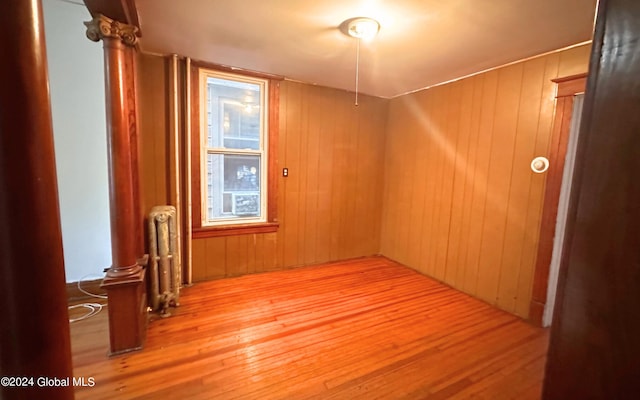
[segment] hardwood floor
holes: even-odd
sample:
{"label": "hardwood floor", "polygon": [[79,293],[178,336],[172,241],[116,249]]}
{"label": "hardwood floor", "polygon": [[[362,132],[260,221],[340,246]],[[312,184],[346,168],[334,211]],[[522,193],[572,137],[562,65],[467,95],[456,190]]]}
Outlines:
{"label": "hardwood floor", "polygon": [[75,377],[94,377],[95,387],[76,387],[76,399],[232,399],[462,399],[467,398],[506,399],[539,399],[548,339],[547,332],[380,256],[299,269],[251,275],[203,283],[184,289],[180,307],[173,310],[172,317],[151,321],[144,351],[107,358],[108,336],[106,311],[92,318],[71,325]]}

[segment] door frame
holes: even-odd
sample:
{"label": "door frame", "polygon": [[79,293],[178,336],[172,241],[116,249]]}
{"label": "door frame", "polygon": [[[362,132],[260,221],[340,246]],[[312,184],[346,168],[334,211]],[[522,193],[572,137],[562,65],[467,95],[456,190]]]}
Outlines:
{"label": "door frame", "polygon": [[568,141],[571,125],[575,95],[585,91],[587,74],[584,73],[552,80],[557,86],[555,113],[548,156],[549,164],[546,181],[538,243],[538,248],[535,266],[532,293],[530,304],[529,321],[538,326],[542,326],[544,312],[546,304],[551,263],[561,187]]}

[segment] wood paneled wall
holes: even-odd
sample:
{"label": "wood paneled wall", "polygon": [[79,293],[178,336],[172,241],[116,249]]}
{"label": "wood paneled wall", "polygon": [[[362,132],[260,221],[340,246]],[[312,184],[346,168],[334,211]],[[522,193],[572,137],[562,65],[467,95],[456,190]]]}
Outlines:
{"label": "wood paneled wall", "polygon": [[379,252],[382,180],[384,155],[384,133],[386,124],[387,100],[363,96],[358,107],[353,104],[353,95],[345,92],[316,86],[284,81],[280,90],[280,124],[278,162],[280,172],[285,167],[289,169],[289,176],[285,178],[280,175],[278,186],[278,215],[280,226],[276,233],[245,235],[196,239],[193,243],[194,281],[294,267],[375,254]]}
{"label": "wood paneled wall", "polygon": [[[293,267],[378,254],[380,245],[386,116],[389,100],[362,95],[356,108],[353,94],[338,90],[287,81],[282,81],[280,92],[280,123],[278,161],[278,216],[280,227],[276,233],[241,235],[193,239],[193,280],[197,281]],[[170,175],[169,118],[169,60],[156,56],[142,55],[140,62],[140,113],[142,144],[142,168],[143,206],[146,213],[154,205],[171,203]],[[283,167],[289,168],[289,177],[281,177]]]}
{"label": "wood paneled wall", "polygon": [[586,72],[591,46],[583,46],[547,55],[391,100],[386,133],[385,182],[381,240],[382,254],[519,316],[528,317],[546,174],[533,174],[529,165],[534,156],[547,155],[554,109],[555,85],[550,79]]}
{"label": "wood paneled wall", "polygon": [[[277,233],[241,235],[193,240],[193,277],[195,281],[294,267],[375,254],[382,254],[524,318],[528,316],[546,175],[533,174],[528,165],[534,156],[547,154],[554,110],[555,85],[550,79],[586,72],[590,46],[583,46],[533,59],[434,88],[388,100],[362,96],[359,107],[354,106],[352,93],[288,81],[281,82],[279,168],[289,167],[289,178],[279,177],[278,212],[280,227]],[[141,55],[139,64],[140,80],[141,166],[144,212],[154,205],[170,203],[169,99],[169,60],[157,56]]]}
{"label": "wood paneled wall", "polygon": [[142,211],[146,216],[154,205],[169,204],[171,197],[169,191],[169,175],[171,160],[169,137],[169,106],[171,99],[169,95],[169,60],[162,57],[142,54],[138,52],[138,71],[137,83],[140,135],[140,169],[141,205]]}

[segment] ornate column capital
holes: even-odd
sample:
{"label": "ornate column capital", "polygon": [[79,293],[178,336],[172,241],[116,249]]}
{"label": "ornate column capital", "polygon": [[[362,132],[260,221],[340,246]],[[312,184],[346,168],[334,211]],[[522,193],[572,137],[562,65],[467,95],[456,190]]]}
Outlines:
{"label": "ornate column capital", "polygon": [[92,21],[84,22],[84,23],[87,28],[86,34],[87,38],[95,42],[97,42],[105,38],[115,38],[121,40],[125,45],[134,46],[137,41],[138,28],[135,26],[125,24],[111,19],[101,14],[97,14]]}

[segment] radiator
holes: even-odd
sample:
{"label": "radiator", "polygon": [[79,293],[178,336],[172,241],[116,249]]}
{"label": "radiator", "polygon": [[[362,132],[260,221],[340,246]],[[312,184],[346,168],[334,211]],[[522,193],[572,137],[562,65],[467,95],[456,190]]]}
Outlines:
{"label": "radiator", "polygon": [[178,235],[176,220],[176,209],[172,206],[157,206],[152,208],[149,217],[149,255],[150,301],[153,311],[160,311],[162,316],[169,316],[168,307],[173,306],[178,306],[181,282],[181,262],[179,249],[177,241]]}

